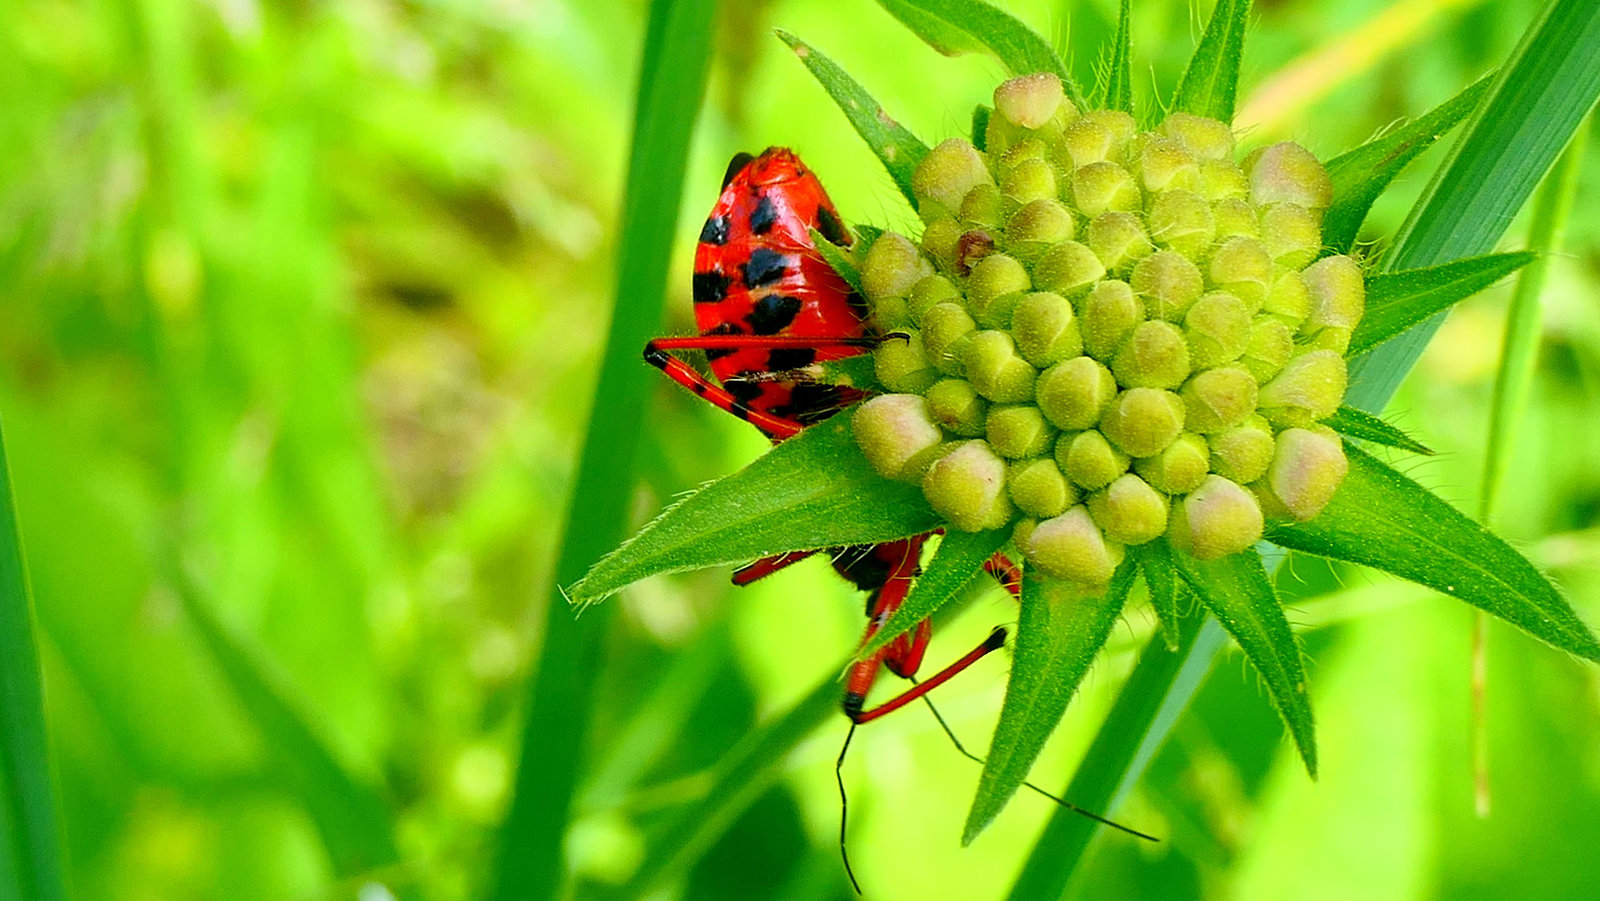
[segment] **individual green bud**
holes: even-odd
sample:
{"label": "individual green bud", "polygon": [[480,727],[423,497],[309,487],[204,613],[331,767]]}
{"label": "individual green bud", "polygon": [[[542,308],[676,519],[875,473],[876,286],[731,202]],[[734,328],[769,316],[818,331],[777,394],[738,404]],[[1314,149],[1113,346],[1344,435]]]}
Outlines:
{"label": "individual green bud", "polygon": [[1242,485],[1247,485],[1261,478],[1266,472],[1273,459],[1276,447],[1271,427],[1264,417],[1252,415],[1242,423],[1212,435],[1210,442],[1210,469],[1217,474]]}
{"label": "individual green bud", "polygon": [[959,530],[974,532],[1003,527],[1011,518],[1012,510],[1004,485],[1007,465],[985,441],[975,440],[962,443],[933,463],[922,480],[923,493],[933,509]]}
{"label": "individual green bud", "polygon": [[1037,403],[1048,419],[1062,429],[1089,429],[1098,422],[1104,409],[1117,393],[1116,382],[1110,370],[1096,360],[1080,356],[1055,364],[1039,376],[1036,389]]}
{"label": "individual green bud", "polygon": [[1148,457],[1161,452],[1183,431],[1185,415],[1184,402],[1174,392],[1151,388],[1137,387],[1122,391],[1101,418],[1100,429],[1117,448],[1132,457]]}
{"label": "individual green bud", "polygon": [[1174,504],[1167,534],[1174,546],[1201,560],[1217,559],[1248,549],[1262,537],[1264,521],[1261,509],[1253,495],[1241,486],[1220,476],[1210,474],[1196,490]]}
{"label": "individual green bud", "polygon": [[1014,77],[1001,83],[994,91],[994,109],[1012,123],[1027,129],[1036,129],[1053,119],[1065,99],[1063,86],[1058,76],[1045,72]]}
{"label": "individual green bud", "polygon": [[1121,386],[1137,388],[1176,388],[1188,378],[1191,370],[1190,353],[1182,332],[1174,324],[1161,320],[1148,320],[1137,325],[1114,355],[1111,365],[1112,372]]}
{"label": "individual green bud", "polygon": [[1125,144],[1136,135],[1138,130],[1137,123],[1131,114],[1120,110],[1100,109],[1086,112],[1084,116],[1105,126],[1113,137],[1113,150]]}
{"label": "individual green bud", "polygon": [[986,437],[993,448],[1004,457],[1011,459],[1025,459],[1039,456],[1049,451],[1057,430],[1049,424],[1037,407],[1031,404],[991,405],[986,420]]}
{"label": "individual green bud", "polygon": [[1215,240],[1221,242],[1233,237],[1258,238],[1260,233],[1258,220],[1254,209],[1243,197],[1228,197],[1213,200],[1211,208],[1215,225]]}
{"label": "individual green bud", "polygon": [[890,336],[883,341],[874,353],[875,372],[879,381],[892,392],[919,394],[933,384],[939,376],[938,370],[931,365],[926,354],[919,330],[909,329]]}
{"label": "individual green bud", "polygon": [[1329,326],[1319,330],[1313,335],[1301,338],[1298,343],[1299,347],[1305,350],[1329,350],[1344,356],[1348,350],[1351,337],[1353,333],[1352,329]]}
{"label": "individual green bud", "polygon": [[931,417],[946,432],[968,438],[981,437],[985,434],[988,402],[978,394],[969,382],[961,379],[943,379],[929,388],[925,395]]}
{"label": "individual green bud", "polygon": [[1012,501],[1018,509],[1028,516],[1048,518],[1057,515],[1078,502],[1080,493],[1064,476],[1055,462],[1048,458],[1037,458],[1012,464],[1007,475],[1007,486]]}
{"label": "individual green bud", "polygon": [[1014,212],[1006,224],[1006,236],[1011,250],[1018,258],[1028,261],[1034,260],[1052,245],[1073,239],[1077,230],[1073,215],[1064,204],[1054,199],[1042,199],[1030,202]]}
{"label": "individual green bud", "polygon": [[1292,203],[1279,203],[1268,207],[1261,215],[1261,239],[1273,261],[1280,266],[1298,270],[1314,261],[1322,246],[1321,223],[1319,218],[1304,208]]}
{"label": "individual green bud", "polygon": [[1333,255],[1319,260],[1300,273],[1312,300],[1310,312],[1301,328],[1302,334],[1312,334],[1326,327],[1353,329],[1361,320],[1365,307],[1365,290],[1363,274],[1358,263],[1347,255]]}
{"label": "individual green bud", "polygon": [[997,230],[1004,221],[1004,203],[1000,189],[993,184],[985,182],[974,186],[962,201],[959,210],[959,219],[969,227],[974,226]]}
{"label": "individual green bud", "polygon": [[1055,199],[1058,194],[1054,168],[1049,162],[1041,159],[1033,159],[1018,165],[1002,176],[1001,193],[1016,206],[1043,199]]}
{"label": "individual green bud", "polygon": [[1274,318],[1259,316],[1252,322],[1248,347],[1240,362],[1251,374],[1259,384],[1269,381],[1281,371],[1295,351],[1293,334],[1289,326]]}
{"label": "individual green bud", "polygon": [[1273,317],[1287,325],[1292,335],[1311,312],[1312,297],[1299,271],[1284,272],[1275,279],[1261,306],[1260,312]]}
{"label": "individual green bud", "polygon": [[1213,292],[1203,296],[1191,306],[1184,319],[1184,337],[1188,343],[1192,365],[1196,369],[1210,369],[1238,359],[1248,350],[1252,320],[1251,313],[1242,300],[1227,292]]}
{"label": "individual green bud", "polygon": [[1064,241],[1046,250],[1035,263],[1033,271],[1033,284],[1036,289],[1058,293],[1068,297],[1077,297],[1105,275],[1105,266],[1090,248],[1075,241]]}
{"label": "individual green bud", "polygon": [[1012,336],[1006,332],[995,330],[983,330],[974,334],[966,349],[964,361],[964,375],[983,396],[996,403],[1016,403],[1029,400],[1033,397],[1037,372],[1017,352]]}
{"label": "individual green bud", "polygon": [[1199,186],[1200,180],[1199,168],[1195,159],[1185,147],[1177,141],[1157,137],[1145,143],[1138,155],[1138,170],[1140,183],[1147,192],[1165,191],[1171,189],[1193,190]]}
{"label": "individual green bud", "polygon": [[950,301],[943,301],[929,308],[921,320],[921,333],[924,350],[930,361],[943,373],[954,376],[961,376],[963,372],[966,349],[976,331],[976,323],[963,305]]}
{"label": "individual green bud", "polygon": [[880,330],[891,331],[904,330],[912,326],[910,316],[908,300],[902,297],[884,299],[873,304],[872,315],[874,323]]}
{"label": "individual green bud", "polygon": [[1328,207],[1332,198],[1332,183],[1324,167],[1308,150],[1298,144],[1285,141],[1257,150],[1246,159],[1244,167],[1249,178],[1251,202],[1259,207],[1281,202],[1293,203],[1310,210],[1321,210]]}
{"label": "individual green bud", "polygon": [[1111,210],[1122,211],[1137,210],[1141,203],[1141,195],[1138,187],[1126,169],[1113,162],[1104,161],[1087,165],[1075,170],[1071,177],[1071,191],[1075,208],[1091,218]]}
{"label": "individual green bud", "polygon": [[1097,284],[1084,301],[1080,327],[1085,352],[1101,362],[1109,362],[1135,326],[1145,319],[1144,305],[1125,281],[1107,280]]}
{"label": "individual green bud", "polygon": [[962,138],[951,138],[930,150],[917,165],[912,175],[913,194],[917,199],[918,214],[928,222],[959,211],[963,200],[975,185],[992,182],[984,157],[970,142]]}
{"label": "individual green bud", "polygon": [[1059,467],[1071,482],[1088,490],[1094,490],[1105,486],[1127,471],[1130,464],[1130,457],[1113,446],[1099,430],[1090,430],[1071,435],[1063,435],[1056,443],[1055,458]]}
{"label": "individual green bud", "polygon": [[1197,257],[1210,246],[1215,237],[1216,225],[1210,204],[1197,194],[1183,190],[1169,190],[1156,195],[1150,204],[1148,218],[1151,235],[1157,244],[1191,258]]}
{"label": "individual green bud", "polygon": [[1268,288],[1273,282],[1272,260],[1260,240],[1243,237],[1233,237],[1222,242],[1213,253],[1210,264],[1209,279],[1217,288],[1230,292],[1254,309],[1258,309],[1265,300]]}
{"label": "individual green bud", "polygon": [[1012,312],[1011,331],[1019,351],[1028,362],[1041,369],[1058,362],[1081,354],[1083,345],[1079,326],[1072,305],[1060,295],[1050,292],[1035,292],[1025,296]]}
{"label": "individual green bud", "polygon": [[[1009,323],[1010,311],[1018,297],[1013,296],[1030,289],[1031,285],[1027,270],[1018,260],[1004,253],[993,253],[984,257],[974,265],[966,283],[967,304],[980,325],[990,328],[1002,328]],[[1000,298],[1010,297],[1011,303],[999,303]]]}
{"label": "individual green bud", "polygon": [[884,394],[871,398],[860,406],[852,417],[851,424],[855,439],[869,463],[880,474],[889,478],[903,478],[913,459],[944,442],[943,434],[933,420],[924,397],[913,394]]}
{"label": "individual green bud", "polygon": [[1077,505],[1060,515],[1041,521],[1026,533],[1026,541],[1018,544],[1026,560],[1049,576],[1083,586],[1105,586],[1123,560],[1124,552],[1121,545],[1107,540],[1085,506]]}
{"label": "individual green bud", "polygon": [[1125,545],[1140,545],[1161,536],[1167,528],[1168,512],[1168,501],[1140,477],[1131,473],[1122,475],[1104,489],[1088,497],[1087,506],[1090,514],[1107,538]]}
{"label": "individual green bud", "polygon": [[1184,385],[1181,391],[1189,430],[1202,434],[1215,433],[1241,423],[1256,410],[1258,394],[1257,382],[1243,366],[1231,365],[1200,371]]}
{"label": "individual green bud", "polygon": [[1029,135],[1019,139],[1001,153],[990,153],[990,159],[998,159],[997,171],[999,175],[1003,176],[1022,164],[1034,160],[1049,160],[1051,154],[1048,145],[1036,135]]}
{"label": "individual green bud", "polygon": [[955,285],[946,277],[935,274],[923,278],[915,284],[907,298],[909,316],[919,324],[923,316],[935,305],[942,302],[961,303],[961,295]]}
{"label": "individual green bud", "polygon": [[1260,412],[1277,426],[1306,426],[1329,417],[1338,409],[1347,388],[1347,373],[1345,361],[1340,354],[1329,350],[1315,350],[1293,357],[1276,377],[1261,386],[1258,401]]}
{"label": "individual green bud", "polygon": [[922,249],[941,269],[950,270],[954,268],[956,245],[961,236],[967,229],[961,222],[952,216],[945,216],[928,223],[924,229],[921,240]]}
{"label": "individual green bud", "polygon": [[1066,170],[1085,166],[1112,158],[1114,149],[1119,146],[1122,140],[1112,122],[1099,115],[1099,111],[1092,111],[1066,126],[1057,148],[1057,162]]}
{"label": "individual green bud", "polygon": [[1090,223],[1087,230],[1086,242],[1109,271],[1124,273],[1138,260],[1148,256],[1153,249],[1140,217],[1127,212],[1107,212],[1095,217]]}
{"label": "individual green bud", "polygon": [[863,292],[869,301],[876,303],[891,298],[904,297],[921,278],[932,274],[932,267],[908,238],[894,232],[885,232],[873,243],[867,252],[860,271]]}
{"label": "individual green bud", "polygon": [[1133,465],[1134,471],[1155,489],[1168,494],[1182,494],[1192,491],[1198,487],[1210,470],[1207,439],[1187,431],[1179,435],[1162,453],[1135,461]]}
{"label": "individual green bud", "polygon": [[1338,490],[1348,472],[1348,462],[1339,438],[1329,430],[1315,431],[1302,428],[1287,428],[1276,437],[1276,451],[1267,473],[1267,483],[1276,499],[1296,521],[1306,521],[1319,514]]}
{"label": "individual green bud", "polygon": [[1229,125],[1217,120],[1180,112],[1171,114],[1158,126],[1161,133],[1175,140],[1197,159],[1208,161],[1230,161],[1236,145]]}
{"label": "individual green bud", "polygon": [[1204,290],[1204,279],[1198,267],[1183,254],[1171,250],[1156,252],[1138,262],[1133,268],[1130,283],[1133,291],[1143,299],[1150,317],[1180,322],[1190,306],[1200,297]]}

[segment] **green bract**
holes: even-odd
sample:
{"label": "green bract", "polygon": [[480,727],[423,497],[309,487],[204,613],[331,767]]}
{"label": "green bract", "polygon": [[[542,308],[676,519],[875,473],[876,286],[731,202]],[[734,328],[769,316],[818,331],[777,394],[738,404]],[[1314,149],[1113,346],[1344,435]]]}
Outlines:
{"label": "green bract", "polygon": [[[1331,178],[1309,151],[1288,141],[1258,149],[1236,163],[1234,135],[1221,121],[1180,112],[1144,132],[1125,111],[1078,109],[1054,74],[1035,73],[1007,80],[996,89],[982,149],[956,137],[931,150],[913,172],[912,187],[926,231],[919,238],[884,233],[861,259],[861,284],[868,303],[898,334],[877,351],[877,372],[893,394],[871,401],[856,414],[856,431],[875,469],[889,478],[921,482],[931,504],[956,528],[972,532],[1007,525],[1002,515],[1040,517],[1019,521],[1017,548],[1050,576],[1091,588],[1107,585],[1125,546],[1169,536],[1174,546],[1205,560],[1240,552],[1261,538],[1265,514],[1304,522],[1317,514],[1337,489],[1346,469],[1342,447],[1332,432],[1311,430],[1338,410],[1347,381],[1344,352],[1366,306],[1362,269],[1347,255],[1319,257],[1322,214],[1332,200]],[[954,455],[948,466],[926,458],[931,452]],[[916,408],[916,419],[886,413]],[[1089,503],[1064,509],[1075,495]]]}

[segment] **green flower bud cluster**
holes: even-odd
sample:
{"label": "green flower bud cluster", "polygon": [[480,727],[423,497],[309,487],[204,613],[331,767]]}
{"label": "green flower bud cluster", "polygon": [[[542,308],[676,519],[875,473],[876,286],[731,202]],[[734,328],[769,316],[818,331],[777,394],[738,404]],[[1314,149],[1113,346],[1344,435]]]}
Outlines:
{"label": "green flower bud cluster", "polygon": [[1088,586],[1105,585],[1128,547],[1165,536],[1180,550],[1206,560],[1246,550],[1261,537],[1265,517],[1307,520],[1322,510],[1345,477],[1341,440],[1321,422],[1337,410],[1346,389],[1345,351],[1365,304],[1362,271],[1349,256],[1322,256],[1321,216],[1331,199],[1330,177],[1308,150],[1287,141],[1259,149],[1236,163],[1234,136],[1222,122],[1177,112],[1146,133],[1123,111],[1078,111],[1052,74],[1009,79],[996,90],[983,151],[961,138],[933,148],[914,171],[913,186],[925,227],[920,241],[888,232],[871,245],[861,262],[862,288],[887,339],[877,353],[877,374],[890,393],[865,402],[853,419],[857,439],[873,466],[888,477],[920,483],[931,505],[958,530],[1009,528],[1025,560],[1052,576]]}

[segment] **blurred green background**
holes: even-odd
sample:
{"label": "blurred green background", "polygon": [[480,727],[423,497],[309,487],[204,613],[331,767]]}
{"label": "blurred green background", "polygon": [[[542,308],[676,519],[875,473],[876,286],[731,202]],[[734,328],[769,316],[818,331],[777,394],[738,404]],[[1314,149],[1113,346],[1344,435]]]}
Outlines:
{"label": "blurred green background", "polygon": [[[615,0],[12,0],[0,5],[0,406],[34,592],[69,871],[79,898],[469,898],[485,890],[516,764],[517,725],[582,434],[611,306],[618,217],[647,3]],[[1295,560],[1284,576],[1312,663],[1324,776],[1312,785],[1287,750],[1255,676],[1230,652],[1116,818],[1166,839],[1155,846],[1102,835],[1075,889],[1080,897],[1582,897],[1591,893],[1600,838],[1600,674],[1497,624],[1490,629],[1488,709],[1493,815],[1473,814],[1468,608],[1399,582]],[[862,628],[859,598],[818,561],[738,592],[720,571],[652,581],[622,595],[595,681],[599,700],[566,849],[579,897],[613,897],[654,851],[675,841],[664,824],[709,788],[709,768],[756,722],[789,706],[837,668]],[[868,150],[769,29],[790,29],[836,59],[927,141],[958,133],[1004,73],[989,59],[938,57],[869,0],[725,2],[718,13],[710,87],[693,143],[664,334],[688,334],[691,244],[732,152],[788,144],[817,170],[847,220],[908,229],[916,221]],[[1283,0],[1258,4],[1243,80],[1245,144],[1294,137],[1325,158],[1441,101],[1503,60],[1539,5],[1529,0]],[[1600,622],[1600,141],[1590,141],[1568,234],[1549,281],[1539,369],[1494,524],[1563,584],[1581,614]],[[1001,897],[1052,809],[1025,794],[968,850],[957,839],[979,768],[957,755],[924,710],[908,710],[858,733],[848,765],[853,860],[871,899]],[[663,898],[848,898],[837,854],[839,717],[783,760],[784,775]],[[1441,455],[1405,464],[1412,475],[1474,513],[1505,299],[1502,286],[1456,311],[1389,412]],[[754,432],[658,379],[640,461],[634,519],[762,451]],[[1034,772],[1047,788],[1063,786],[1154,620],[1134,609]],[[1170,92],[1199,27],[1186,2],[1135,3],[1135,77],[1147,103]],[[1086,79],[1115,18],[1111,0],[1010,0],[1005,7],[1066,47]],[[956,732],[981,749],[999,708],[1006,663],[998,654],[937,694]],[[1016,610],[994,589],[942,625],[928,660],[952,660]],[[1436,148],[1374,212],[1366,237],[1391,233],[1441,154]]]}

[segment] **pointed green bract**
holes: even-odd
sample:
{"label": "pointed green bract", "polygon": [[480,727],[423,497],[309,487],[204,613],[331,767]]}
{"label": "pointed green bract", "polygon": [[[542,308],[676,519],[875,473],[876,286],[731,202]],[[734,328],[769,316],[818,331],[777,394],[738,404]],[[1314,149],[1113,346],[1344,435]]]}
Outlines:
{"label": "pointed green bract", "polygon": [[818,373],[816,377],[818,382],[845,386],[870,391],[880,391],[883,387],[877,377],[874,357],[869,354],[860,354],[853,356],[813,364]]}
{"label": "pointed green bract", "polygon": [[647,576],[750,561],[776,553],[897,540],[931,531],[942,523],[925,502],[920,486],[885,480],[870,467],[851,435],[848,410],[789,439],[738,472],[708,484],[671,507],[598,563],[567,592],[574,606],[596,602]]}
{"label": "pointed green bract", "polygon": [[1180,79],[1172,104],[1173,110],[1212,118],[1230,124],[1234,115],[1245,31],[1251,0],[1218,0],[1194,54]]}
{"label": "pointed green bract", "polygon": [[862,290],[860,273],[848,249],[837,246],[828,241],[820,232],[813,228],[808,230],[814,246],[823,259],[833,269],[858,293]]}
{"label": "pointed green bract", "polygon": [[789,46],[844,113],[857,132],[878,157],[909,203],[915,208],[916,202],[912,189],[911,176],[917,165],[928,152],[928,147],[908,130],[895,121],[865,89],[833,61],[802,40],[785,31],[777,30],[777,35]]}
{"label": "pointed green bract", "polygon": [[1111,48],[1111,53],[1103,74],[1104,81],[1097,93],[1100,107],[1133,113],[1132,73],[1131,0],[1121,0],[1117,30]]}
{"label": "pointed green bract", "polygon": [[1201,561],[1182,553],[1171,555],[1178,571],[1202,603],[1233,637],[1264,680],[1271,695],[1292,736],[1309,774],[1315,779],[1317,771],[1314,725],[1301,653],[1258,553],[1245,552],[1210,561]]}
{"label": "pointed green bract", "polygon": [[1013,75],[1047,72],[1059,75],[1070,99],[1082,109],[1086,105],[1081,92],[1069,74],[1061,58],[1044,38],[1008,13],[981,0],[879,0],[880,5],[937,51],[950,57],[977,51],[993,56]]}
{"label": "pointed green bract", "polygon": [[1323,421],[1326,425],[1347,436],[1418,454],[1433,455],[1433,450],[1417,441],[1400,429],[1381,418],[1349,406],[1341,406],[1331,417]]}
{"label": "pointed green bract", "polygon": [[1160,632],[1169,650],[1178,648],[1180,623],[1179,606],[1180,581],[1172,560],[1172,550],[1165,539],[1159,539],[1133,549],[1149,591],[1151,605],[1158,617]]}
{"label": "pointed green bract", "polygon": [[1323,242],[1334,253],[1347,253],[1355,241],[1361,225],[1374,202],[1407,165],[1471,113],[1487,92],[1492,76],[1480,80],[1419,118],[1329,161],[1326,167],[1333,185],[1333,202],[1323,217]]}
{"label": "pointed green bract", "polygon": [[967,586],[987,577],[982,567],[1009,539],[1009,530],[998,529],[973,533],[952,530],[943,537],[931,560],[913,585],[902,606],[888,618],[873,637],[856,655],[858,660],[871,655],[963,593]]}
{"label": "pointed green bract", "polygon": [[1405,270],[1370,277],[1366,283],[1366,311],[1352,334],[1346,357],[1354,358],[1488,287],[1533,260],[1536,256],[1528,251],[1474,257],[1424,269]]}
{"label": "pointed green bract", "polygon": [[1600,642],[1546,577],[1510,545],[1426,489],[1349,443],[1345,444],[1350,469],[1342,487],[1322,513],[1308,522],[1295,524],[1269,523],[1266,538],[1284,547],[1373,567],[1434,589],[1483,609],[1549,644],[1589,659],[1600,661]]}
{"label": "pointed green bract", "polygon": [[1056,728],[1087,669],[1105,643],[1122,610],[1137,571],[1130,558],[1122,563],[1105,592],[1083,590],[1067,583],[1037,575],[1033,568],[1025,572],[1021,616],[1017,630],[1015,657],[1000,718],[963,833],[963,844],[970,843],[993,819],[1025,780],[1042,746]]}

